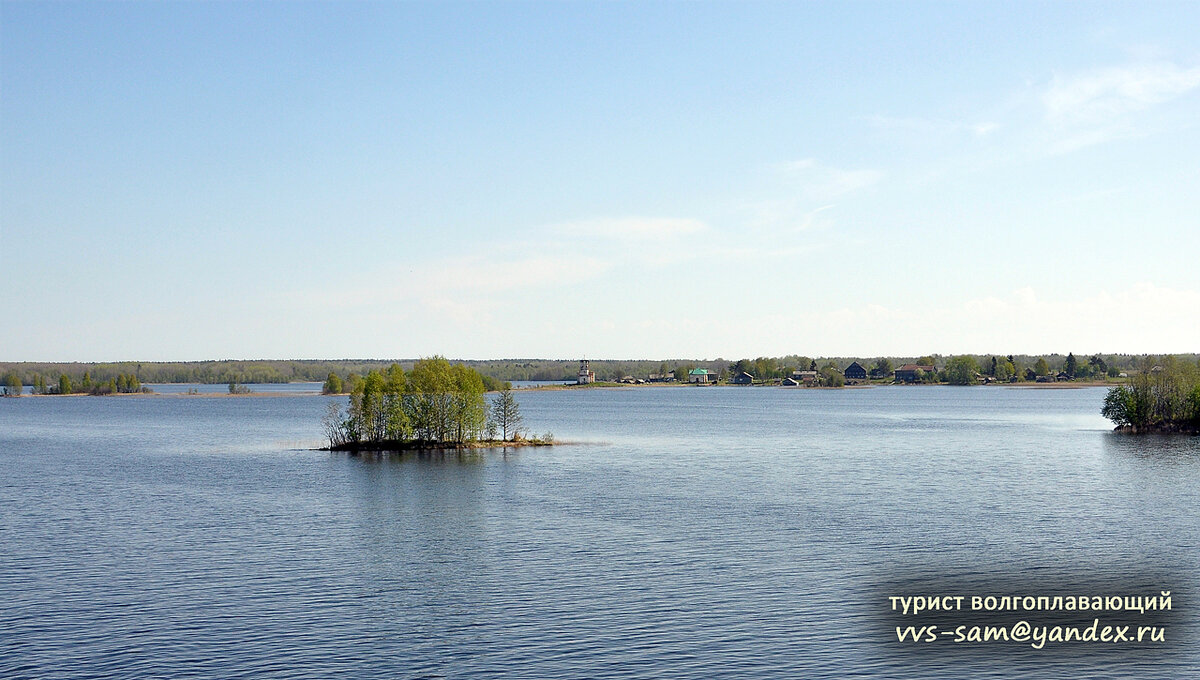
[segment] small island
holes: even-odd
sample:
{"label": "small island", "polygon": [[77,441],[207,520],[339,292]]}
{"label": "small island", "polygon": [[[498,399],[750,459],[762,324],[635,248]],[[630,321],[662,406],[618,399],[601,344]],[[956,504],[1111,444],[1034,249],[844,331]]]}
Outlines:
{"label": "small island", "polygon": [[353,452],[475,448],[554,445],[555,441],[551,432],[535,438],[526,436],[518,405],[509,385],[505,383],[490,402],[485,398],[487,379],[477,371],[461,363],[452,365],[442,356],[417,360],[408,374],[396,363],[384,371],[371,370],[363,379],[353,382],[347,407],[331,402],[322,423],[329,445],[324,450]]}
{"label": "small island", "polygon": [[1156,361],[1151,357],[1144,359],[1139,371],[1131,375],[1127,384],[1111,388],[1105,398],[1101,414],[1116,424],[1115,431],[1130,434],[1171,433],[1200,434],[1200,363],[1193,363],[1167,355]]}

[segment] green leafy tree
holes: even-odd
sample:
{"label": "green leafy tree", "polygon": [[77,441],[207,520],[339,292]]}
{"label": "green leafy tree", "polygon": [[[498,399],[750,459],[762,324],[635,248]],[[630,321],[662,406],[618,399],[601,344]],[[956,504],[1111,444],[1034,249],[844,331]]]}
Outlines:
{"label": "green leafy tree", "polygon": [[1049,375],[1050,371],[1049,365],[1044,357],[1039,357],[1033,370],[1036,376],[1042,376]]}
{"label": "green leafy tree", "polygon": [[486,403],[484,399],[484,387],[482,379],[478,372],[462,364],[457,364],[452,367],[453,390],[452,409],[454,441],[465,442],[478,439],[485,426],[486,420]]}
{"label": "green leafy tree", "polygon": [[1126,386],[1118,386],[1110,389],[1105,398],[1101,414],[1119,426],[1126,426],[1139,427],[1149,424],[1151,413],[1151,401],[1148,394]]}
{"label": "green leafy tree", "polygon": [[335,395],[344,393],[344,384],[341,378],[334,372],[330,372],[325,381],[322,388],[322,393]]}
{"label": "green leafy tree", "polygon": [[842,387],[845,383],[845,379],[838,366],[835,362],[829,361],[819,371],[822,385],[832,387]]}
{"label": "green leafy tree", "polygon": [[1006,360],[997,363],[995,377],[1001,381],[1008,381],[1015,373],[1015,367]]}
{"label": "green leafy tree", "polygon": [[387,417],[384,405],[384,394],[385,380],[379,372],[374,370],[369,372],[361,384],[361,390],[352,395],[351,406],[351,411],[359,421],[359,428],[365,438],[370,441],[382,441],[386,438],[387,422]]}
{"label": "green leafy tree", "polygon": [[872,377],[885,378],[890,375],[891,375],[894,369],[891,361],[887,358],[879,358],[876,362],[871,371]]}
{"label": "green leafy tree", "polygon": [[383,396],[383,403],[384,433],[386,438],[393,440],[403,440],[409,438],[411,432],[408,413],[405,407],[405,394],[407,387],[407,376],[399,364],[393,363],[389,367],[384,375]]}
{"label": "green leafy tree", "polygon": [[498,379],[488,375],[481,375],[486,392],[497,392],[506,389],[511,389],[511,382]]}
{"label": "green leafy tree", "polygon": [[969,385],[976,383],[976,375],[979,371],[979,365],[973,357],[969,356],[959,356],[951,358],[946,365],[947,382],[954,385]]}
{"label": "green leafy tree", "polygon": [[1149,357],[1143,360],[1127,384],[1109,389],[1101,413],[1118,425],[1139,428],[1158,425],[1175,426],[1187,423],[1200,424],[1200,367],[1190,362],[1182,362],[1172,356],[1164,356],[1157,359]]}
{"label": "green leafy tree", "polygon": [[331,410],[324,420],[327,437],[351,444],[367,442],[399,442],[464,443],[478,439],[487,427],[487,403],[484,398],[486,382],[482,374],[464,364],[451,365],[442,357],[436,356],[417,361],[408,374],[397,364],[393,364],[384,371],[370,370],[365,377],[353,382],[345,414]]}
{"label": "green leafy tree", "polygon": [[60,374],[58,385],[58,394],[71,394],[73,391],[72,386],[72,382],[69,376],[65,374]]}
{"label": "green leafy tree", "polygon": [[430,441],[449,441],[452,430],[452,403],[453,379],[450,365],[443,357],[436,356],[416,361],[407,381],[405,404],[414,433],[418,439]]}
{"label": "green leafy tree", "polygon": [[19,376],[14,372],[10,372],[5,377],[5,396],[20,396],[24,388],[22,382]]}

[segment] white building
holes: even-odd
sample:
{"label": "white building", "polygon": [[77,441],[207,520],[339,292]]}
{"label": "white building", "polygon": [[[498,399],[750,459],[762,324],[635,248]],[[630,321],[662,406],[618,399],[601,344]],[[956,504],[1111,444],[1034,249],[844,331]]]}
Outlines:
{"label": "white building", "polygon": [[580,361],[580,366],[577,377],[577,384],[589,384],[595,382],[595,373],[589,369],[589,364],[588,360],[584,359]]}

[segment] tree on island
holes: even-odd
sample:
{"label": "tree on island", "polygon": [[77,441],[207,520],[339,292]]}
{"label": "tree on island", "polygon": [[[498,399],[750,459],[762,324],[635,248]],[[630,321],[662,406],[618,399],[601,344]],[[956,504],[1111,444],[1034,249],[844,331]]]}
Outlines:
{"label": "tree on island", "polygon": [[500,432],[503,441],[509,441],[511,432],[513,440],[518,437],[523,419],[520,414],[518,404],[510,389],[504,389],[493,399],[490,411],[491,421]]}
{"label": "tree on island", "polygon": [[1128,384],[1111,388],[1105,398],[1101,414],[1123,428],[1133,431],[1177,430],[1190,428],[1194,432],[1200,429],[1200,366],[1186,361],[1178,361],[1174,356],[1165,356],[1159,359],[1148,357],[1143,360],[1139,371],[1131,377]]}
{"label": "tree on island", "polygon": [[[479,440],[488,429],[487,404],[484,398],[485,389],[492,384],[506,391],[512,386],[487,377],[463,364],[451,365],[444,357],[437,356],[417,361],[409,373],[395,363],[383,373],[374,370],[352,384],[348,407],[345,412],[334,403],[321,421],[332,448],[342,446],[353,448],[366,444],[376,447],[417,448],[427,445],[460,445]],[[515,434],[519,419],[508,424],[504,436]],[[516,415],[515,406],[508,416]]]}
{"label": "tree on island", "polygon": [[19,376],[15,373],[9,372],[5,378],[5,395],[14,397],[20,395],[23,391],[23,385]]}
{"label": "tree on island", "polygon": [[350,440],[346,429],[346,420],[343,416],[341,408],[336,402],[331,402],[327,404],[325,416],[322,419],[322,427],[331,448]]}
{"label": "tree on island", "polygon": [[345,390],[343,380],[335,373],[331,371],[328,375],[326,380],[323,385],[322,390],[322,394],[342,394]]}

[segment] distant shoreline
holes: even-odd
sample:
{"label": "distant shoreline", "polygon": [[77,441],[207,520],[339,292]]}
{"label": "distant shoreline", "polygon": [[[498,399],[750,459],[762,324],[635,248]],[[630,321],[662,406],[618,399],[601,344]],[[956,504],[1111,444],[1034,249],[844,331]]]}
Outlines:
{"label": "distant shoreline", "polygon": [[[627,384],[617,383],[587,384],[552,384],[517,388],[513,392],[567,391],[590,390],[618,390],[648,388],[722,387],[727,388],[781,388],[791,390],[834,390],[897,387],[912,388],[950,386],[946,383],[868,383],[848,384],[840,387],[826,386],[784,386],[777,384],[736,385],[727,383],[709,384],[669,382],[665,383]],[[347,397],[350,393],[327,394],[313,390],[264,390],[238,394],[219,391],[191,393],[181,392],[159,392],[115,393],[103,395],[93,395],[84,393],[60,394],[23,394],[12,398],[52,398],[96,396],[126,398],[252,398],[256,397],[279,398],[291,398],[321,396],[334,397]],[[1030,382],[978,384],[961,387],[999,387],[1036,390],[1082,389],[1092,387],[1111,387],[1119,383],[1096,381],[1075,381],[1071,382],[1037,383]]]}

